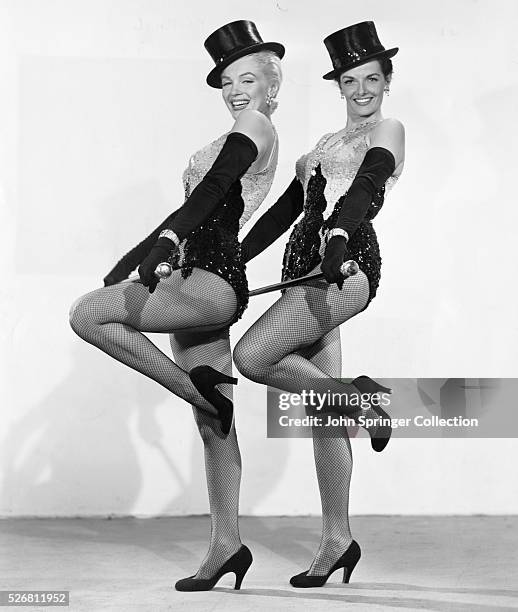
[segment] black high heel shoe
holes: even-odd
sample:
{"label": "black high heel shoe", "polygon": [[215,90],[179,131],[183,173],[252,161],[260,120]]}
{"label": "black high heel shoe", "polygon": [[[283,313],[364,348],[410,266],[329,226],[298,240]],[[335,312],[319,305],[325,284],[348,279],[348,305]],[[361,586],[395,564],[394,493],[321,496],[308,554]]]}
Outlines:
{"label": "black high heel shoe", "polygon": [[220,391],[215,388],[215,385],[223,383],[237,384],[237,379],[224,374],[207,365],[201,365],[190,370],[189,375],[192,382],[201,395],[216,408],[221,424],[221,429],[224,435],[227,436],[232,426],[233,416],[233,402],[224,396]]}
{"label": "black high heel shoe", "polygon": [[357,542],[353,540],[351,544],[345,552],[331,568],[328,574],[320,576],[307,576],[309,570],[294,576],[290,580],[290,584],[297,588],[320,587],[324,585],[332,574],[338,569],[344,568],[343,579],[343,583],[349,583],[350,577],[361,556],[361,550]]}
{"label": "black high heel shoe", "polygon": [[[382,424],[376,427],[375,435],[374,436],[369,432],[372,448],[377,452],[381,452],[387,445],[391,436],[392,430],[390,423],[390,417],[380,406],[372,406],[372,410],[382,419]],[[353,380],[351,384],[355,386],[362,394],[365,393],[371,394],[378,393],[392,393],[391,389],[378,383],[367,376],[363,375]]]}
{"label": "black high heel shoe", "polygon": [[239,590],[241,586],[243,579],[251,564],[253,559],[251,552],[247,546],[242,545],[240,549],[222,565],[215,575],[208,579],[197,579],[193,576],[182,579],[176,582],[175,589],[179,591],[204,591],[211,590],[223,575],[231,572],[235,573],[236,579],[234,589]]}

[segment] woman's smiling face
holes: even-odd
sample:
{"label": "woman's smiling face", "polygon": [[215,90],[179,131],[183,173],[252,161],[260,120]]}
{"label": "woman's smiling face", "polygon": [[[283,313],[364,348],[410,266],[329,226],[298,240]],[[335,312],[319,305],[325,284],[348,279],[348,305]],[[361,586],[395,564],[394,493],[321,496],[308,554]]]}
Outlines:
{"label": "woman's smiling face", "polygon": [[348,114],[352,119],[357,118],[359,119],[369,117],[379,110],[383,101],[384,91],[389,82],[383,74],[379,60],[374,60],[353,68],[343,73],[340,77],[339,83],[341,91],[346,100]]}
{"label": "woman's smiling face", "polygon": [[236,119],[239,113],[245,109],[256,109],[268,115],[268,106],[266,102],[267,96],[270,91],[270,86],[263,69],[258,60],[250,56],[246,56],[236,60],[224,69],[221,76],[222,90],[223,98],[234,119]]}

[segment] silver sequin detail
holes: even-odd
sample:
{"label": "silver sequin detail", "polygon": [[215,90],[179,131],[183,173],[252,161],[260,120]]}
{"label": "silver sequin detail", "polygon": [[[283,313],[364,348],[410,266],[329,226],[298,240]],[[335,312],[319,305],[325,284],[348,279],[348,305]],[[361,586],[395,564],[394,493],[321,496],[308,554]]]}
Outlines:
{"label": "silver sequin detail", "polygon": [[[239,222],[240,230],[264,200],[270,190],[276,170],[278,155],[278,137],[275,131],[275,139],[269,165],[259,173],[245,173],[241,179],[242,191],[242,196],[244,204],[244,210]],[[229,133],[226,133],[194,154],[190,159],[189,164],[183,174],[183,181],[186,199],[192,191],[201,181],[216,159]]]}
{"label": "silver sequin detail", "polygon": [[[296,163],[296,173],[304,188],[305,198],[307,194],[307,188],[310,177],[315,175],[315,169],[320,163],[322,174],[327,181],[324,193],[327,205],[324,215],[324,220],[331,214],[339,198],[346,193],[355,177],[368,149],[368,134],[378,122],[370,122],[359,126],[355,129],[347,132],[343,132],[340,138],[328,147],[326,145],[338,132],[325,134],[317,143],[313,150],[299,158]],[[397,176],[392,176],[387,181],[385,187],[386,194],[397,181]]]}

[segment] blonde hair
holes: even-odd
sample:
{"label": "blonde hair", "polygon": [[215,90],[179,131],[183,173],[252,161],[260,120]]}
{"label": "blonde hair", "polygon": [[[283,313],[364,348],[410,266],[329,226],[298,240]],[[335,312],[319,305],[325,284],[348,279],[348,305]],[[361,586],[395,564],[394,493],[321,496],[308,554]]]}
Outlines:
{"label": "blonde hair", "polygon": [[283,75],[282,77],[281,61],[279,57],[275,52],[268,50],[263,50],[249,55],[256,59],[262,70],[270,86],[273,86],[275,90],[275,96],[271,98],[270,111],[272,114],[279,104],[275,98],[281,86]]}

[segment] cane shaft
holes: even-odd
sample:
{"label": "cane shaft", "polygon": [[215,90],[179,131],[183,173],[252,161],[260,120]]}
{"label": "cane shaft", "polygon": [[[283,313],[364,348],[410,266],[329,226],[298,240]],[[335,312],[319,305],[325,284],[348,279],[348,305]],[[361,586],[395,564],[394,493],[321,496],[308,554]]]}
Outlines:
{"label": "cane shaft", "polygon": [[249,292],[249,297],[251,297],[295,286],[302,284],[310,280],[317,280],[323,278],[324,274],[321,272],[294,279],[292,279],[274,284],[256,289]]}
{"label": "cane shaft", "polygon": [[[249,297],[250,297],[284,289],[306,283],[310,281],[318,280],[324,278],[324,274],[321,272],[317,272],[317,273],[294,279],[292,279],[274,284],[256,289],[249,292]],[[345,278],[347,278],[357,273],[359,269],[358,264],[352,260],[348,260],[341,265],[341,272]]]}

